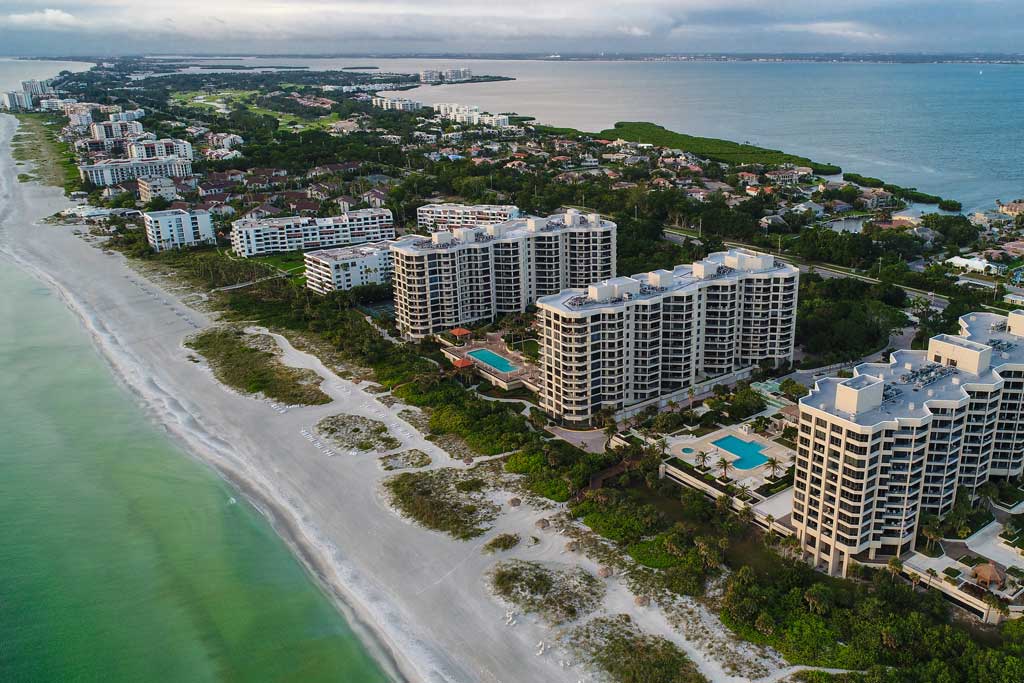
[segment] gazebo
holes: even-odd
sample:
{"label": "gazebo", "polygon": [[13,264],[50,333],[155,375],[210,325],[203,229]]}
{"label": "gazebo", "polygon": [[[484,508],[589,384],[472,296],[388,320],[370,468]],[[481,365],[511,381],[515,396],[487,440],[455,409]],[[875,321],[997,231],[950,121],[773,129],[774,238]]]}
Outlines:
{"label": "gazebo", "polygon": [[1005,584],[1005,576],[994,563],[990,562],[976,566],[972,571],[972,573],[978,585],[987,588],[995,587],[1000,588]]}
{"label": "gazebo", "polygon": [[453,366],[458,369],[465,369],[474,367],[473,361],[467,358],[460,358],[453,361]]}
{"label": "gazebo", "polygon": [[467,339],[472,335],[471,331],[462,327],[458,327],[450,330],[450,334],[458,341],[464,344]]}

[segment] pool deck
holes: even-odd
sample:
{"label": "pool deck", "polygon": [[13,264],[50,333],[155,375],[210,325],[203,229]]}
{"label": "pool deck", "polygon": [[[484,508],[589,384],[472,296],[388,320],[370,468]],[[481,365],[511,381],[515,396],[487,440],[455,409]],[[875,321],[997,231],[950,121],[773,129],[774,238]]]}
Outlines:
{"label": "pool deck", "polygon": [[[715,446],[713,442],[730,435],[747,442],[753,441],[762,446],[761,453],[767,457],[774,457],[779,460],[781,466],[779,470],[780,475],[793,463],[795,452],[769,439],[743,429],[741,425],[731,425],[701,437],[685,436],[676,436],[668,437],[667,455],[678,457],[691,464],[696,465],[696,456],[698,452],[703,451],[709,454],[708,465],[713,473],[718,474],[715,465],[718,459],[724,457],[731,463],[737,461],[739,457],[723,448]],[[728,476],[738,484],[745,484],[753,490],[765,483],[770,472],[764,464],[748,469],[731,469]],[[694,452],[687,453],[682,450],[690,447]]]}
{"label": "pool deck", "polygon": [[[519,352],[508,350],[499,334],[488,334],[486,340],[472,340],[460,345],[447,346],[442,349],[443,354],[452,361],[467,359],[471,361],[477,373],[492,383],[507,390],[523,386],[536,392],[539,386],[539,372],[535,366]],[[469,355],[472,351],[488,350],[510,361],[515,367],[511,372],[503,372],[483,360]]]}

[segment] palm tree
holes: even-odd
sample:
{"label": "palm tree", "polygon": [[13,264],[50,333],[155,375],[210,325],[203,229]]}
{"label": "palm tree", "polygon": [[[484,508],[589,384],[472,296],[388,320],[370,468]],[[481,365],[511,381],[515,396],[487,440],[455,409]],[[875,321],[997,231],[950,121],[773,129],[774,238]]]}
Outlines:
{"label": "palm tree", "polygon": [[772,536],[774,532],[774,527],[775,519],[773,514],[769,513],[765,515],[765,522],[767,526],[768,534],[770,536]]}
{"label": "palm tree", "polygon": [[688,402],[688,409],[692,410],[693,403],[695,396],[695,390],[693,386],[689,386],[687,390]]}
{"label": "palm tree", "polygon": [[702,469],[706,469],[710,456],[706,451],[700,450],[694,457],[696,464]]}
{"label": "palm tree", "polygon": [[929,523],[922,528],[922,533],[927,540],[926,546],[929,551],[933,550],[934,545],[941,537],[941,532],[933,523]]}
{"label": "palm tree", "polygon": [[731,464],[728,460],[721,456],[716,463],[717,467],[721,473],[721,479],[728,479],[728,473],[731,468]]}
{"label": "palm tree", "polygon": [[918,585],[922,577],[916,572],[911,572],[910,576],[911,578],[912,588],[916,590],[917,585]]}
{"label": "palm tree", "polygon": [[930,588],[932,580],[938,577],[938,572],[934,568],[930,567],[925,571],[928,577],[927,587]]}
{"label": "palm tree", "polygon": [[739,483],[736,488],[738,497],[742,500],[748,498],[750,495],[750,486],[744,483]]}
{"label": "palm tree", "polygon": [[766,460],[765,465],[769,470],[770,474],[773,479],[777,477],[778,470],[781,469],[781,462],[778,458],[771,456]]}
{"label": "palm tree", "polygon": [[903,565],[901,561],[898,557],[892,557],[888,562],[886,567],[892,577],[894,582],[896,578],[903,570]]}

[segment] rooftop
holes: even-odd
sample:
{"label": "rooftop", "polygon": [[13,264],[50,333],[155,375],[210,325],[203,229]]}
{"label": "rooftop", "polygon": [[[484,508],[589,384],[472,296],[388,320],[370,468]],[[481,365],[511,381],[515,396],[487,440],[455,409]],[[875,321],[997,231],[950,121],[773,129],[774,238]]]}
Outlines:
{"label": "rooftop", "polygon": [[[801,405],[812,407],[865,426],[898,419],[922,419],[932,414],[926,403],[934,401],[960,401],[967,398],[966,385],[979,384],[998,384],[1001,380],[998,369],[1009,363],[1024,363],[1024,312],[1014,312],[1009,317],[991,313],[972,313],[960,319],[963,336],[940,334],[930,340],[928,350],[901,350],[893,353],[889,363],[865,363],[855,367],[855,376],[849,379],[829,378],[818,381],[810,394],[801,400]],[[874,386],[881,382],[881,394]]]}
{"label": "rooftop", "polygon": [[597,226],[607,229],[615,229],[615,224],[602,218],[597,214],[583,214],[574,210],[570,210],[564,214],[557,214],[547,217],[526,217],[514,219],[495,224],[458,228],[448,231],[435,232],[429,238],[418,235],[408,235],[395,242],[395,247],[407,252],[424,253],[452,250],[464,245],[486,243],[498,240],[513,240],[540,233],[554,233],[577,228],[593,228]]}
{"label": "rooftop", "polygon": [[383,251],[386,252],[389,248],[389,242],[385,241],[379,241],[368,243],[336,248],[318,250],[306,252],[305,256],[308,258],[313,258],[326,261],[338,261],[378,255]]}
{"label": "rooftop", "polygon": [[738,274],[776,272],[795,275],[798,269],[787,263],[778,261],[771,255],[744,249],[730,249],[729,251],[712,253],[703,260],[692,264],[676,266],[672,271],[658,270],[629,277],[621,276],[590,285],[587,289],[567,289],[557,294],[540,298],[537,303],[566,312],[593,309],[619,305],[629,301],[651,299],[668,293],[696,289],[701,283]]}

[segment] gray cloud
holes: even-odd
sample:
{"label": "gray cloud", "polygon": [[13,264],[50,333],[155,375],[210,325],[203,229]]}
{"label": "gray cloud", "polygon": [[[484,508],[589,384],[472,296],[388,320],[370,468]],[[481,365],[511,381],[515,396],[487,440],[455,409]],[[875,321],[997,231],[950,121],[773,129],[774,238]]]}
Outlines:
{"label": "gray cloud", "polygon": [[522,0],[512,3],[489,3],[471,0],[168,0],[153,13],[128,0],[0,0],[0,32],[9,35],[4,50],[22,54],[214,52],[280,53],[325,52],[463,52],[557,51],[564,54],[576,52],[909,51],[969,50],[1014,52],[1024,45],[1024,4],[1016,0],[834,0],[828,3],[812,0],[635,0]]}

